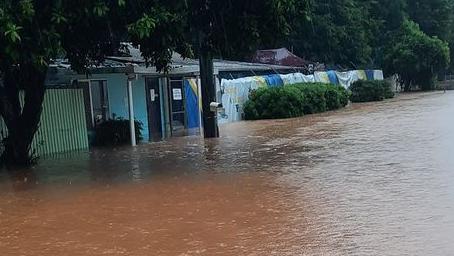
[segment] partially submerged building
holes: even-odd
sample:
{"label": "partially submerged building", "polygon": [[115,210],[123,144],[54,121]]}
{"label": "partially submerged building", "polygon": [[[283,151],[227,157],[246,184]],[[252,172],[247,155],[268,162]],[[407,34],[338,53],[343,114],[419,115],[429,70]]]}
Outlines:
{"label": "partially submerged building", "polygon": [[[89,68],[90,75],[74,73],[69,64],[64,61],[58,61],[49,68],[46,84],[47,88],[41,120],[40,127],[35,137],[32,148],[35,153],[42,156],[48,154],[88,149],[94,135],[94,129],[97,124],[107,120],[116,118],[129,119],[130,115],[143,124],[142,134],[145,141],[157,141],[173,136],[197,135],[201,133],[201,105],[200,72],[198,60],[184,59],[175,54],[172,60],[171,68],[168,73],[160,73],[153,67],[148,67],[137,49],[130,48],[129,56],[110,57],[100,66]],[[298,68],[275,65],[230,61],[214,60],[214,74],[216,78],[218,98],[222,98],[220,84],[221,79],[231,79],[247,76],[299,72]],[[7,131],[0,117],[0,140],[7,136]]]}

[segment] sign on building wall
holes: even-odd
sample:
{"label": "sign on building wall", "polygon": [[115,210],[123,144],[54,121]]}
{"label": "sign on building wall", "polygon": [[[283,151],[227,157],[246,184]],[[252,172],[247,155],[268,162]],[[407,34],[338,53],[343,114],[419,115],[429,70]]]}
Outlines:
{"label": "sign on building wall", "polygon": [[183,100],[182,91],[180,88],[173,88],[172,93],[173,91],[173,100]]}

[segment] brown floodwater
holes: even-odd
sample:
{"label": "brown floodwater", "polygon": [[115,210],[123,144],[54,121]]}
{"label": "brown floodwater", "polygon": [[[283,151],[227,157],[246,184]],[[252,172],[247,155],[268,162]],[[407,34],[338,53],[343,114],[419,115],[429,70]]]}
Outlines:
{"label": "brown floodwater", "polygon": [[199,138],[176,138],[166,142],[144,145],[132,149],[128,147],[67,155],[44,160],[34,170],[18,178],[11,178],[3,172],[0,176],[0,255],[259,255],[452,255],[454,251],[454,92],[450,93],[407,94],[391,101],[354,105],[340,111],[288,120],[243,122],[222,126],[222,138],[205,141]]}

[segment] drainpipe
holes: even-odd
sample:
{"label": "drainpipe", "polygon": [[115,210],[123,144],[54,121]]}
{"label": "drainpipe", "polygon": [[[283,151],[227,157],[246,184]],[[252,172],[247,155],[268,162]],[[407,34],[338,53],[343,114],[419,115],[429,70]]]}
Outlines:
{"label": "drainpipe", "polygon": [[166,87],[165,78],[160,77],[162,78],[158,78],[159,84],[159,89],[160,107],[161,127],[161,138],[163,141],[166,137],[167,131],[166,126],[167,122],[167,118],[165,113],[168,113],[168,111],[166,111],[165,102],[165,85]]}
{"label": "drainpipe", "polygon": [[201,81],[200,76],[198,76],[196,77],[197,83],[197,96],[198,100],[197,105],[198,103],[199,124],[199,128],[200,136],[202,137],[204,136],[203,125],[202,107],[202,96]]}
{"label": "drainpipe", "polygon": [[128,90],[128,100],[129,114],[130,126],[131,146],[135,147],[137,145],[136,138],[135,133],[136,135],[135,126],[134,116],[133,97],[132,86],[132,82],[135,78],[135,75],[133,74],[128,74],[127,84]]}

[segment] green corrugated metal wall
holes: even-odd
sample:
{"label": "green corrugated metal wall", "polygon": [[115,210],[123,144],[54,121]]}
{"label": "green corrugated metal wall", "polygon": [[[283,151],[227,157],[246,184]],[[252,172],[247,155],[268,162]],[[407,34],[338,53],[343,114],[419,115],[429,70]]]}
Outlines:
{"label": "green corrugated metal wall", "polygon": [[[32,151],[39,156],[44,156],[59,153],[83,150],[88,149],[88,144],[87,129],[85,115],[83,89],[47,89],[43,105],[43,110],[39,128],[32,144]],[[2,120],[0,120],[0,137],[5,137],[7,131]]]}

